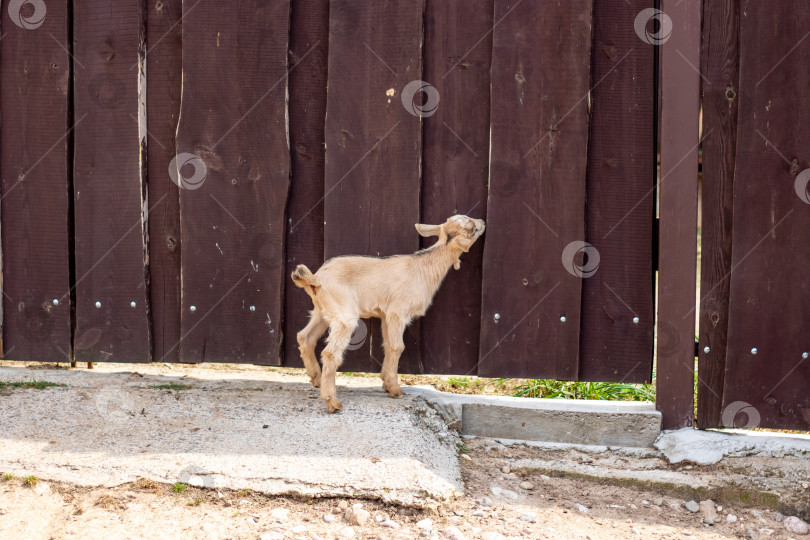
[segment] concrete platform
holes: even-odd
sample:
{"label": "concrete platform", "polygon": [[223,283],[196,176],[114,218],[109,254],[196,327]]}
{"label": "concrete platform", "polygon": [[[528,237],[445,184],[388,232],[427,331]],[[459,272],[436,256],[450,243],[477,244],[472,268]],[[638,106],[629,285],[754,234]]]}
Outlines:
{"label": "concrete platform", "polygon": [[[456,446],[457,438],[424,402],[412,396],[397,400],[389,398],[378,385],[338,388],[345,409],[338,415],[329,415],[317,392],[303,377],[265,371],[210,369],[177,366],[104,364],[91,371],[81,370],[0,367],[0,381],[40,380],[68,385],[41,389],[0,387],[0,471],[22,476],[34,475],[43,480],[62,481],[82,486],[114,486],[144,478],[167,483],[180,482],[214,488],[248,489],[270,494],[294,494],[331,497],[355,496],[412,506],[429,506],[463,491]],[[166,384],[188,385],[189,389],[173,390],[154,388]]]}
{"label": "concrete platform", "polygon": [[635,402],[547,399],[532,399],[497,396],[472,396],[451,394],[437,391],[431,387],[419,386],[405,388],[406,394],[422,397],[439,412],[450,427],[460,430],[462,435],[470,435],[520,440],[622,447],[652,447],[661,430],[661,415],[655,408],[653,403]]}

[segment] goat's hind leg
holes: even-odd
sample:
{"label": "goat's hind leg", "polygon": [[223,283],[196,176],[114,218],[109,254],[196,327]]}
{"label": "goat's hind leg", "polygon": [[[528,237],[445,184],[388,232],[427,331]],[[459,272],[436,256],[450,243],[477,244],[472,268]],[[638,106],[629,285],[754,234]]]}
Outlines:
{"label": "goat's hind leg", "polygon": [[299,346],[299,351],[307,373],[314,387],[319,387],[321,383],[321,370],[315,355],[315,347],[318,341],[328,326],[328,324],[323,318],[320,311],[316,308],[310,314],[310,319],[306,327],[297,334],[297,339]]}
{"label": "goat's hind leg", "polygon": [[336,372],[343,360],[344,351],[349,344],[353,332],[357,324],[357,320],[347,322],[336,320],[329,325],[329,335],[326,347],[321,355],[323,367],[321,383],[321,397],[327,404],[328,412],[333,413],[339,412],[342,408],[342,404],[337,400],[335,381]]}
{"label": "goat's hind leg", "polygon": [[398,365],[399,359],[404,349],[404,344],[403,335],[408,322],[395,315],[390,315],[382,319],[382,329],[385,355],[383,364],[380,375],[383,382],[383,388],[391,397],[398,398],[404,396],[398,381]]}

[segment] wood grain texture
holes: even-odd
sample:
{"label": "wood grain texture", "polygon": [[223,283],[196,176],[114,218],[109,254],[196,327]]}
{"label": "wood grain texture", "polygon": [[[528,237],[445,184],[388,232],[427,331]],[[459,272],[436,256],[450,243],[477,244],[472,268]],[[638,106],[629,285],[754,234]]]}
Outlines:
{"label": "wood grain texture", "polygon": [[[810,24],[810,5],[795,3],[764,4],[745,0],[740,7],[740,92],[738,140],[734,182],[733,239],[730,296],[731,315],[729,321],[722,422],[772,428],[808,430],[810,426],[810,360],[801,356],[810,352],[810,283],[806,278],[808,247],[810,243],[810,196],[804,171],[810,168],[810,139],[805,120],[810,112],[810,98],[806,91],[810,82],[810,41],[806,32]],[[736,419],[734,413],[741,402],[752,405],[758,418],[745,417],[752,409],[742,409]]]}
{"label": "wood grain texture", "polygon": [[143,27],[141,2],[131,0],[112,4],[98,0],[75,3],[73,7],[75,133],[74,180],[76,292],[75,359],[80,362],[87,361],[147,362],[150,358],[150,339],[145,272],[146,259],[143,216],[143,189],[140,165],[138,66]]}
{"label": "wood grain texture", "polygon": [[589,121],[586,101],[589,88],[592,2],[583,0],[555,4],[496,0],[492,61],[491,130],[491,154],[487,228],[484,250],[481,334],[479,376],[576,378],[578,373],[581,278],[569,273],[560,258],[569,242],[584,241],[586,168]]}
{"label": "wood grain texture", "polygon": [[[5,358],[13,360],[63,362],[70,359],[71,343],[69,283],[68,190],[68,140],[71,129],[68,113],[70,59],[61,47],[69,47],[67,2],[48,2],[46,17],[38,28],[25,29],[11,21],[8,2],[3,5],[1,23],[3,38],[0,54],[0,177],[2,230],[3,352]],[[24,12],[23,16],[32,16],[36,13]]]}
{"label": "wood grain texture", "polygon": [[[486,216],[489,145],[490,67],[492,50],[493,0],[477,0],[473,2],[460,0],[427,1],[425,21],[425,56],[424,79],[436,87],[440,95],[440,103],[435,113],[423,121],[424,148],[423,152],[422,221],[426,223],[442,223],[453,214],[466,214],[479,219]],[[420,341],[420,355],[425,373],[472,374],[477,373],[481,309],[482,262],[484,237],[463,257],[460,270],[450,272],[422,321]],[[422,246],[427,248],[433,241],[424,238]]]}
{"label": "wood grain texture", "polygon": [[664,429],[675,429],[690,426],[694,423],[693,397],[696,274],[697,170],[699,141],[698,124],[700,78],[694,67],[700,63],[700,3],[665,0],[661,8],[671,19],[673,24],[671,35],[661,49],[661,160],[659,188],[660,229],[659,234],[658,351],[656,406],[662,412]]}
{"label": "wood grain texture", "polygon": [[314,270],[324,262],[324,208],[323,204],[325,155],[324,136],[328,66],[329,0],[292,0],[290,43],[290,61],[296,66],[290,73],[290,93],[289,104],[292,182],[287,210],[288,218],[285,283],[285,317],[284,322],[285,352],[284,365],[302,367],[295,335],[307,324],[312,302],[307,294],[293,285],[288,277],[297,264],[304,264]]}
{"label": "wood grain texture", "polygon": [[[181,228],[182,300],[180,362],[236,362],[278,365],[282,338],[283,285],[286,278],[284,261],[285,213],[289,184],[289,153],[286,113],[289,1],[267,3],[256,0],[242,2],[236,7],[225,4],[183,2],[183,89],[176,150],[195,156],[205,164],[206,178],[199,188],[180,190]],[[193,176],[193,164],[190,170],[181,169],[184,179]]]}
{"label": "wood grain texture", "polygon": [[[712,133],[702,145],[702,202],[701,297],[699,319],[700,336],[699,340],[697,425],[701,428],[720,427],[726,362],[732,244],[733,184],[736,158],[739,79],[739,1],[722,0],[703,3],[703,17],[701,69],[707,79],[702,80],[703,131]],[[702,351],[708,345],[709,353]]]}
{"label": "wood grain texture", "polygon": [[[397,0],[380,5],[343,0],[335,0],[330,3],[329,52],[329,81],[325,132],[326,154],[324,214],[325,218],[324,246],[326,258],[349,254],[378,256],[413,252],[419,248],[419,238],[414,228],[420,217],[420,188],[421,128],[420,117],[407,111],[401,100],[401,92],[409,82],[422,79],[422,54],[424,1]],[[352,371],[379,371],[384,356],[378,320],[367,323],[369,331],[363,346],[347,353],[342,369]],[[419,322],[415,322],[405,332],[405,351],[400,359],[400,373],[420,372],[418,337]]]}
{"label": "wood grain texture", "polygon": [[179,359],[177,343],[180,339],[180,260],[181,246],[179,188],[170,178],[168,172],[170,164],[176,153],[175,137],[180,110],[182,74],[182,0],[150,0],[147,4],[147,63],[147,176],[148,200],[152,202],[163,201],[148,215],[151,313],[155,361],[175,362]]}
{"label": "wood grain texture", "polygon": [[627,21],[654,4],[648,0],[616,3],[596,2],[594,6],[594,49],[591,73],[593,88],[591,92],[592,108],[586,210],[586,239],[601,254],[598,272],[583,281],[580,380],[633,382],[650,382],[652,373],[654,315],[652,255],[655,169],[654,124],[654,48],[641,41]]}

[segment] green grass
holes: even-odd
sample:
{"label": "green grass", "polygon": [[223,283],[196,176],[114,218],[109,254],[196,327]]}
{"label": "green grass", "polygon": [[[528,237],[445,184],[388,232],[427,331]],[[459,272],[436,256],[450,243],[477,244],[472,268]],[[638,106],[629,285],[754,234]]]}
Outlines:
{"label": "green grass", "polygon": [[461,452],[464,452],[469,451],[469,447],[467,447],[463,442],[457,441],[459,442],[456,442],[457,449]]}
{"label": "green grass", "polygon": [[0,388],[33,388],[42,390],[48,387],[65,387],[68,385],[44,381],[33,380],[31,381],[20,381],[10,382],[0,381]]}
{"label": "green grass", "polygon": [[174,493],[182,494],[188,487],[187,485],[179,482],[173,484],[172,489]]}
{"label": "green grass", "polygon": [[38,481],[37,477],[33,475],[28,475],[30,476],[25,476],[23,479],[23,484],[28,487],[32,487],[36,485]]}
{"label": "green grass", "polygon": [[640,401],[655,401],[655,388],[653,384],[640,384],[593,382],[571,382],[546,379],[528,379],[525,383],[515,388],[514,395],[520,397],[549,398],[607,400]]}
{"label": "green grass", "polygon": [[2,480],[3,482],[7,482],[15,478],[16,477],[14,474],[10,473],[3,473],[2,476]]}
{"label": "green grass", "polygon": [[190,506],[198,506],[202,504],[203,500],[201,497],[198,497],[194,499],[187,502],[189,503],[186,503]]}
{"label": "green grass", "polygon": [[186,390],[194,388],[190,385],[171,383],[172,384],[156,385],[151,386],[151,388],[155,389],[172,390],[177,391]]}

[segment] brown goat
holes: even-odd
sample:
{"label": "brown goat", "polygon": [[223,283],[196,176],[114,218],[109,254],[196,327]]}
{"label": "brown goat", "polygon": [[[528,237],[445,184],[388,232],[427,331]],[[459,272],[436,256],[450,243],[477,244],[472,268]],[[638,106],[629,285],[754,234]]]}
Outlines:
{"label": "brown goat", "polygon": [[[305,290],[315,304],[308,325],[297,334],[301,357],[313,385],[321,388],[321,398],[326,401],[329,412],[338,412],[343,407],[336,397],[335,374],[360,318],[376,317],[381,319],[385,355],[381,373],[384,388],[392,398],[404,395],[398,383],[397,369],[400,356],[404,349],[403,333],[406,327],[413,319],[424,315],[441,283],[451,267],[460,268],[460,258],[485,231],[485,221],[457,214],[440,225],[415,224],[418,233],[423,237],[438,236],[439,240],[433,246],[409,255],[399,255],[381,258],[362,256],[342,256],[329,259],[314,275],[305,265],[298,265],[291,275],[294,283]],[[321,355],[323,373],[315,356],[315,345],[328,326],[329,332],[326,347]]]}

